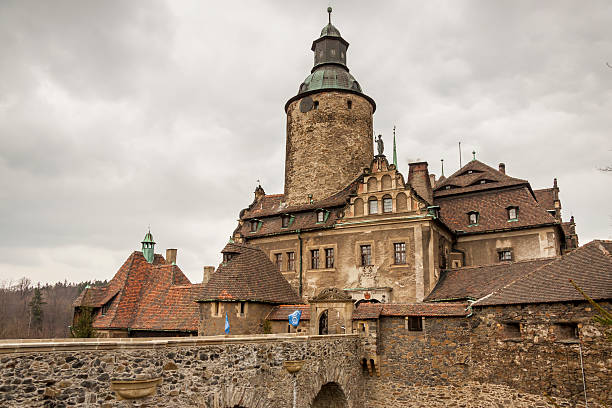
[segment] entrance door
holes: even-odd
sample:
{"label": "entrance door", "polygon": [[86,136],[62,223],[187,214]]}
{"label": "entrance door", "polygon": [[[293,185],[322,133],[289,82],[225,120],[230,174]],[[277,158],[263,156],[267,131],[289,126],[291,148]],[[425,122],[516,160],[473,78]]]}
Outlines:
{"label": "entrance door", "polygon": [[324,335],[328,334],[328,310],[326,310],[321,313],[319,320],[319,335]]}

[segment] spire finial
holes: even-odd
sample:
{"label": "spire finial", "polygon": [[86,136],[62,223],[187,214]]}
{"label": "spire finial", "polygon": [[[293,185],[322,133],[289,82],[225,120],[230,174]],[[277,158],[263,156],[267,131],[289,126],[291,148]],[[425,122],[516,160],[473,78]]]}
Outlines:
{"label": "spire finial", "polygon": [[397,170],[397,161],[396,142],[396,127],[394,124],[393,131],[393,163]]}
{"label": "spire finial", "polygon": [[473,156],[473,159],[475,162],[476,158],[476,153],[474,149],[472,152]]}
{"label": "spire finial", "polygon": [[327,9],[328,15],[328,19],[330,25],[331,23],[331,18],[332,8],[330,5]]}
{"label": "spire finial", "polygon": [[444,177],[444,159],[441,159],[441,177]]}

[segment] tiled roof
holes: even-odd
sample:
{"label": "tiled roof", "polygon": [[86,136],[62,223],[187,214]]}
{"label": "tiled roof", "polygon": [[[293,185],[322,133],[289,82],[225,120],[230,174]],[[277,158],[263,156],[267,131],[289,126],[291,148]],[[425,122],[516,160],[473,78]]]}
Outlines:
{"label": "tiled roof", "polygon": [[602,299],[612,299],[612,241],[601,241],[595,240],[528,273],[505,285],[474,303],[475,306],[533,303],[541,303],[575,301],[584,300],[581,294],[569,282],[570,278],[586,293],[595,300]]}
{"label": "tiled roof", "polygon": [[[461,230],[465,233],[475,233],[489,231],[499,231],[543,225],[551,225],[556,223],[555,219],[543,208],[537,203],[527,186],[516,186],[518,187],[498,190],[483,191],[476,194],[468,194],[438,198],[435,203],[440,207],[440,219],[450,228],[455,231]],[[518,221],[508,221],[507,206],[518,206]],[[475,211],[479,213],[478,225],[469,226],[468,212]]]}
{"label": "tiled roof", "polygon": [[222,252],[231,252],[236,254],[229,261],[219,266],[216,272],[212,274],[208,282],[205,286],[198,300],[204,301],[219,300],[253,301],[276,304],[293,304],[304,303],[262,250],[249,245],[229,243]]}
{"label": "tiled roof", "polygon": [[[498,188],[528,184],[528,181],[511,177],[477,160],[472,160],[452,175],[442,181],[435,184],[434,199],[471,192],[481,191]],[[487,182],[484,184],[479,183],[483,180]],[[446,189],[447,185],[452,188]]]}
{"label": "tiled roof", "polygon": [[198,319],[198,308],[193,299],[198,291],[198,285],[192,285],[177,265],[168,265],[160,254],[155,254],[153,263],[148,263],[141,252],[136,251],[131,254],[105,288],[87,288],[74,302],[74,306],[87,306],[99,308],[110,302],[108,309],[103,316],[99,309],[94,317],[93,325],[95,329],[124,329],[197,331]]}
{"label": "tiled roof", "polygon": [[554,193],[553,188],[534,190],[533,191],[540,206],[546,210],[555,210],[554,201]]}
{"label": "tiled roof", "polygon": [[317,213],[313,210],[311,211],[304,211],[291,214],[293,218],[290,224],[287,228],[282,228],[282,220],[280,215],[265,217],[261,219],[262,223],[261,227],[255,232],[251,232],[250,221],[244,222],[240,230],[242,236],[248,239],[254,237],[282,232],[294,232],[299,229],[303,231],[308,229],[317,228],[328,228],[334,225],[338,218],[336,211],[330,211],[327,220],[322,223],[317,223]]}
{"label": "tiled roof", "polygon": [[556,258],[544,258],[542,259],[521,261],[515,262],[503,262],[498,264],[466,267],[450,270],[442,271],[440,278],[434,289],[425,300],[432,301],[465,300],[469,299],[476,300],[491,293],[495,290],[536,269],[545,264],[552,262]]}
{"label": "tiled roof", "polygon": [[383,303],[360,303],[353,313],[353,320],[378,319],[381,313],[383,307]]}
{"label": "tiled roof", "polygon": [[467,316],[468,312],[467,309],[468,303],[452,303],[418,303],[404,304],[384,303],[380,315],[385,316],[423,316],[427,317],[458,316]]}
{"label": "tiled roof", "polygon": [[288,321],[288,316],[297,310],[302,310],[301,320],[310,320],[310,305],[278,305],[273,308],[266,318],[266,320],[279,321]]}

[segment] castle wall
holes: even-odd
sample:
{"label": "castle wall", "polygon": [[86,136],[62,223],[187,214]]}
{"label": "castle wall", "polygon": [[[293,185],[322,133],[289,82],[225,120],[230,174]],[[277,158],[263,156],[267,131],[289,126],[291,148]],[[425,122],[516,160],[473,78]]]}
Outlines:
{"label": "castle wall", "polygon": [[[362,173],[363,168],[369,167],[373,158],[373,133],[372,120],[373,108],[369,101],[363,97],[355,94],[337,91],[325,91],[308,96],[318,106],[305,113],[300,111],[300,103],[303,98],[293,101],[287,108],[287,129],[285,175],[285,200],[291,204],[309,203],[308,195],[312,194],[315,201],[329,196],[345,187]],[[351,100],[351,108],[347,107]]]}
{"label": "castle wall", "polygon": [[[226,311],[230,325],[230,334],[234,335],[264,334],[263,322],[265,318],[273,308],[273,305],[253,302],[201,302],[199,305],[200,311],[199,336],[211,336],[224,334]],[[215,304],[218,303],[218,309]],[[243,313],[240,312],[242,307]]]}
{"label": "castle wall", "polygon": [[531,229],[499,233],[492,233],[479,235],[459,236],[455,247],[465,253],[465,266],[485,265],[499,262],[498,251],[506,249],[511,249],[513,254],[513,261],[552,257],[560,255],[560,243],[558,235],[553,227],[544,227],[546,228]]}

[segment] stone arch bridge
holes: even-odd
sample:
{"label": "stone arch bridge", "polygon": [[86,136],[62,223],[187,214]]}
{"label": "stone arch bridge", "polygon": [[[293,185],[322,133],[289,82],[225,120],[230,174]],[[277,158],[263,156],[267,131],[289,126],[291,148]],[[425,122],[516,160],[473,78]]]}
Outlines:
{"label": "stone arch bridge", "polygon": [[109,339],[15,340],[0,341],[0,377],[14,379],[0,387],[0,406],[26,406],[59,407],[74,405],[112,407],[135,406],[229,408],[305,407],[354,408],[360,407],[364,398],[364,376],[360,362],[361,342],[356,334],[317,336],[275,335],[139,339],[135,338]]}

